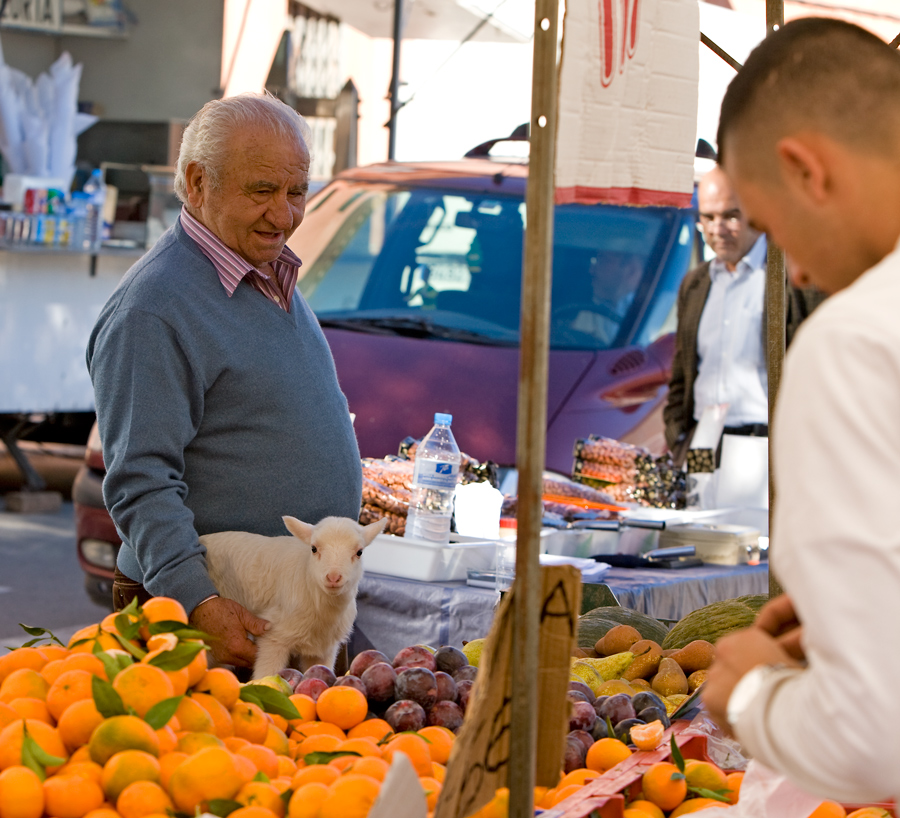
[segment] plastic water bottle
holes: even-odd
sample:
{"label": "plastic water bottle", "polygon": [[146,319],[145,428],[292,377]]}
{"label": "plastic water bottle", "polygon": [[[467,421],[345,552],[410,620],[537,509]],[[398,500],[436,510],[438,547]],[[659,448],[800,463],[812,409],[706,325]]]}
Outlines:
{"label": "plastic water bottle", "polygon": [[404,536],[417,538],[444,545],[449,543],[454,494],[457,483],[461,455],[451,430],[452,416],[448,414],[435,413],[433,428],[417,447],[411,498]]}
{"label": "plastic water bottle", "polygon": [[70,230],[70,238],[69,245],[79,250],[90,251],[92,247],[92,238],[87,231],[87,220],[90,201],[90,195],[81,191],[71,193],[69,208]]}
{"label": "plastic water bottle", "polygon": [[107,191],[101,170],[98,168],[93,170],[90,176],[83,186],[83,192],[88,195],[86,211],[85,235],[84,244],[86,250],[97,251],[103,239],[103,210]]}

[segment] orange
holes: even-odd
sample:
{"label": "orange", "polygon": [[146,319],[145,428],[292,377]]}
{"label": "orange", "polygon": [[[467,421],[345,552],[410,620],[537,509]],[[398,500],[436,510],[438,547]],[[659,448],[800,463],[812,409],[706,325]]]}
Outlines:
{"label": "orange", "polygon": [[319,808],[329,793],[328,786],[320,782],[309,782],[296,788],[288,803],[288,818],[319,818]]}
{"label": "orange", "polygon": [[136,716],[124,715],[105,719],[94,731],[88,743],[91,760],[103,765],[116,753],[126,750],[141,750],[155,756],[159,754],[159,738],[151,726]]}
{"label": "orange", "polygon": [[311,721],[302,724],[295,727],[292,736],[298,740],[316,735],[325,734],[334,736],[342,740],[347,738],[347,734],[338,726],[328,722]]}
{"label": "orange", "polygon": [[236,817],[234,818],[272,818],[273,812],[267,808],[257,805],[253,805],[239,808],[228,814]]}
{"label": "orange", "polygon": [[105,680],[109,680],[105,667],[99,657],[90,653],[76,653],[66,657],[63,661],[63,672],[76,669],[85,670]]}
{"label": "orange", "polygon": [[372,737],[379,742],[389,735],[393,733],[393,729],[385,720],[377,718],[372,718],[362,722],[348,731],[347,738]]}
{"label": "orange", "polygon": [[258,772],[261,772],[270,779],[277,777],[278,769],[278,756],[270,748],[254,744],[249,744],[245,747],[241,748],[236,751],[236,755],[242,756],[251,760]]}
{"label": "orange", "polygon": [[[432,768],[433,770],[432,777],[437,778],[436,779],[443,784],[446,770],[446,767],[436,762],[432,762]],[[536,799],[536,802],[540,799]],[[542,788],[545,790],[547,788]]]}
{"label": "orange", "polygon": [[237,773],[237,768],[230,752],[222,748],[210,747],[202,750],[184,760],[172,773],[169,782],[169,791],[177,810],[193,814],[196,808],[206,809],[210,800],[223,799],[232,799],[243,784]]}
{"label": "orange", "polygon": [[341,739],[331,735],[315,735],[301,741],[297,749],[297,759],[304,759],[309,753],[320,752],[335,752],[341,743]]}
{"label": "orange", "polygon": [[174,689],[171,681],[164,671],[152,665],[141,663],[135,663],[117,673],[112,686],[119,694],[125,706],[133,709],[139,716],[144,717],[153,706],[164,700],[174,696]]}
{"label": "orange", "polygon": [[645,799],[655,804],[665,811],[674,810],[685,799],[687,792],[687,783],[683,775],[674,764],[667,762],[658,762],[650,767],[642,776],[642,790]]}
{"label": "orange", "polygon": [[582,785],[576,784],[571,784],[564,787],[556,787],[556,793],[552,798],[551,806],[555,806],[573,794],[580,792]]}
{"label": "orange", "polygon": [[283,777],[292,778],[297,770],[297,764],[291,757],[282,755],[277,755],[278,769],[278,775],[275,777]]}
{"label": "orange", "polygon": [[41,650],[35,647],[22,647],[0,656],[0,683],[11,673],[18,669],[26,668],[38,671],[44,667],[49,660],[48,656]]}
{"label": "orange", "polygon": [[589,781],[597,778],[601,775],[596,771],[585,768],[580,768],[571,771],[562,778],[557,786],[557,789],[562,789],[573,784],[580,786],[584,786]]}
{"label": "orange", "polygon": [[175,750],[192,755],[202,749],[209,747],[215,747],[226,748],[223,740],[219,738],[212,733],[194,732],[183,732],[178,737]]}
{"label": "orange", "polygon": [[727,788],[727,782],[725,773],[713,763],[695,759],[686,759],[685,764],[685,776],[689,787],[709,789],[713,791],[718,790],[723,790]]}
{"label": "orange", "polygon": [[[178,601],[167,597],[154,597],[146,601],[141,607],[142,618],[148,623],[153,623],[165,621],[173,621],[188,624],[188,618],[184,608]],[[150,637],[149,628],[145,625],[140,628],[140,636],[146,642]]]}
{"label": "orange", "polygon": [[266,737],[263,742],[263,745],[271,749],[278,755],[287,755],[290,750],[290,744],[284,732],[272,723],[267,725],[267,732]]}
{"label": "orange", "polygon": [[46,696],[47,706],[54,719],[58,721],[66,709],[76,701],[92,698],[92,689],[93,675],[87,671],[82,669],[64,670],[50,686]]}
{"label": "orange", "polygon": [[499,788],[490,802],[474,813],[470,818],[505,818],[508,814],[509,788]]}
{"label": "orange", "polygon": [[84,653],[91,654],[96,643],[103,650],[121,649],[121,645],[116,638],[106,631],[98,624],[85,627],[73,634],[68,643],[69,653]]}
{"label": "orange", "polygon": [[353,687],[341,685],[328,688],[322,692],[316,702],[316,712],[319,719],[324,722],[335,724],[343,730],[348,730],[364,721],[368,711],[368,703],[365,694]]}
{"label": "orange", "polygon": [[640,750],[651,751],[657,748],[662,741],[665,730],[663,723],[659,719],[644,725],[638,724],[632,726],[630,732],[631,742]]}
{"label": "orange", "polygon": [[150,781],[144,780],[131,783],[123,790],[116,801],[116,810],[122,818],[144,818],[155,813],[164,813],[175,808],[166,791],[157,783]]}
{"label": "orange", "polygon": [[726,788],[730,791],[726,794],[729,799],[730,803],[734,804],[738,802],[741,784],[745,773],[739,771],[726,774]]}
{"label": "orange", "polygon": [[[203,647],[186,667],[188,674],[188,687],[195,687],[205,675],[208,669],[208,655],[205,646]],[[204,644],[198,640],[184,640],[183,644]]]}
{"label": "orange", "polygon": [[20,668],[7,675],[0,686],[0,702],[8,703],[15,699],[26,697],[45,700],[49,686],[43,676],[36,670],[29,668]]}
{"label": "orange", "polygon": [[[92,810],[85,815],[84,818],[121,818],[121,815],[114,809],[105,802],[102,806],[96,810]],[[148,816],[148,818],[171,818],[165,814],[155,814],[157,815]]]}
{"label": "orange", "polygon": [[[354,760],[348,771],[355,773],[369,776],[383,782],[390,765],[380,757],[366,756]],[[440,782],[443,780],[436,775],[431,776]]]}
{"label": "orange", "polygon": [[281,731],[287,733],[290,725],[287,719],[280,715],[275,713],[266,713],[267,719]]}
{"label": "orange", "polygon": [[0,730],[12,722],[18,720],[20,718],[15,710],[5,703],[0,703]]}
{"label": "orange", "polygon": [[75,750],[70,756],[67,763],[69,764],[82,763],[94,763],[91,758],[88,745],[84,745]]}
{"label": "orange", "polygon": [[100,783],[104,793],[113,804],[127,785],[135,781],[148,781],[159,782],[160,764],[155,756],[140,750],[126,750],[113,755],[104,765]]}
{"label": "orange", "polygon": [[428,742],[428,746],[432,761],[446,765],[455,739],[455,734],[447,728],[438,726],[428,726],[418,731],[418,735],[422,736]]}
{"label": "orange", "polygon": [[40,671],[40,673],[50,686],[60,674],[66,669],[63,659],[54,659],[47,662]]}
{"label": "orange", "polygon": [[319,808],[319,818],[366,818],[380,790],[380,782],[367,776],[349,773],[343,776],[330,787],[328,793]]}
{"label": "orange", "polygon": [[165,755],[160,758],[160,783],[162,787],[168,791],[170,779],[174,771],[182,762],[188,758],[187,754],[178,751],[174,751]]}
{"label": "orange", "polygon": [[215,734],[223,739],[234,735],[234,726],[231,714],[227,708],[217,699],[208,693],[194,692],[191,697],[198,704],[205,709],[212,719]]}
{"label": "orange", "polygon": [[50,777],[43,783],[45,810],[46,815],[52,818],[82,818],[90,811],[100,808],[104,801],[103,792],[97,782],[89,778],[62,775]]}
{"label": "orange", "polygon": [[807,818],[846,818],[847,813],[843,806],[836,802],[832,801],[823,801]]}
{"label": "orange", "polygon": [[[184,695],[188,689],[189,676],[187,668],[184,667],[177,670],[170,670],[162,671],[165,673],[172,685],[173,693],[174,696]],[[148,652],[141,661],[140,663],[156,667],[151,660],[167,652],[166,648],[161,648]]]}
{"label": "orange", "polygon": [[651,818],[665,818],[663,811],[656,805],[646,800],[639,799],[628,804],[629,808],[642,811],[651,816]]}
{"label": "orange", "polygon": [[406,754],[418,776],[430,776],[432,771],[431,760],[428,743],[419,735],[408,733],[403,733],[393,737],[382,749],[382,757],[391,764],[395,753],[400,752]]}
{"label": "orange", "polygon": [[[213,668],[206,671],[202,678],[193,687],[195,692],[209,693],[223,705],[230,710],[239,700],[240,689],[241,685],[234,673],[224,668]],[[311,701],[311,697],[306,697]]]}
{"label": "orange", "polygon": [[51,715],[47,707],[46,702],[37,698],[23,697],[12,700],[9,705],[16,713],[20,719],[33,719],[41,721],[51,725],[55,725],[55,721]]}
{"label": "orange", "polygon": [[308,783],[317,782],[330,785],[340,777],[340,772],[335,768],[329,765],[313,765],[298,770],[292,778],[291,785],[295,791]]}
{"label": "orange", "polygon": [[90,778],[100,785],[103,768],[99,765],[93,762],[69,762],[58,770],[57,775],[73,775]]}
{"label": "orange", "polygon": [[643,810],[633,808],[629,807],[624,810],[622,818],[654,818],[654,815]]}
{"label": "orange", "polygon": [[680,816],[692,813],[702,809],[718,807],[725,808],[731,805],[712,798],[699,798],[694,798],[683,801],[679,806],[670,813],[669,818],[680,818]]}
{"label": "orange", "polygon": [[338,747],[338,751],[347,752],[353,752],[357,753],[361,756],[370,756],[381,757],[381,750],[373,739],[369,738],[358,738],[354,739],[348,739],[342,742]]}
{"label": "orange", "polygon": [[586,756],[585,765],[588,769],[598,772],[605,772],[632,755],[632,751],[622,742],[614,738],[603,738],[594,742],[588,750]]}
{"label": "orange", "polygon": [[42,782],[35,772],[25,766],[10,766],[0,773],[0,814],[5,818],[41,818],[44,810],[44,796]]}
{"label": "orange", "polygon": [[234,728],[234,735],[244,738],[253,743],[262,743],[266,738],[269,724],[262,709],[251,702],[239,701],[230,709]]}
{"label": "orange", "polygon": [[246,783],[254,779],[257,775],[258,771],[251,759],[243,755],[233,754],[232,757],[235,763],[238,777],[242,783]]}
{"label": "orange", "polygon": [[67,749],[71,752],[88,743],[94,730],[104,719],[97,709],[92,698],[78,700],[66,708],[59,718],[57,725],[58,731]]}
{"label": "orange", "polygon": [[174,730],[167,724],[155,731],[160,741],[159,755],[161,756],[175,749],[177,742],[177,737]]}
{"label": "orange", "polygon": [[175,712],[176,717],[182,730],[193,732],[215,733],[215,724],[209,712],[200,704],[191,697],[184,696],[179,703]]}
{"label": "orange", "polygon": [[356,756],[349,755],[345,756],[339,756],[328,762],[329,766],[333,766],[343,774],[349,771],[353,764],[357,760]]}
{"label": "orange", "polygon": [[243,785],[233,800],[245,806],[258,806],[270,811],[280,818],[285,814],[285,805],[277,788],[270,783],[259,781],[252,781]]}
{"label": "orange", "polygon": [[39,647],[39,651],[44,654],[47,658],[48,663],[54,661],[65,658],[69,655],[69,651],[65,646],[57,644],[46,644]]}
{"label": "orange", "polygon": [[431,777],[420,777],[420,783],[426,796],[427,810],[432,811],[435,809],[442,786],[440,782]]}
{"label": "orange", "polygon": [[[0,731],[0,770],[4,770],[10,767],[22,764],[22,747],[25,728],[32,739],[44,750],[52,756],[67,759],[67,754],[65,746],[56,728],[37,720],[28,719],[13,722]],[[60,765],[47,767],[48,773],[54,773]]]}

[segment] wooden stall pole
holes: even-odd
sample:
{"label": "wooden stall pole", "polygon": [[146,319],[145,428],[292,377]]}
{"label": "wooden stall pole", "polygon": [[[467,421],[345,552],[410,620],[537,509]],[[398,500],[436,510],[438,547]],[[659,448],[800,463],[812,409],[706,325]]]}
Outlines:
{"label": "wooden stall pole", "polygon": [[[784,252],[769,240],[767,258],[767,351],[769,442],[769,530],[771,534],[776,492],[771,469],[774,434],[773,421],[782,372],[785,352],[786,324],[786,278]],[[766,26],[768,35],[784,25],[784,13],[783,0],[766,0]],[[782,589],[771,567],[772,539],[769,544],[769,596],[773,597],[782,594]]]}
{"label": "wooden stall pole", "polygon": [[510,791],[509,818],[530,818],[533,814],[537,720],[539,606],[540,602],[539,543],[543,511],[542,488],[546,443],[549,326],[554,208],[554,175],[558,97],[557,60],[558,0],[535,0],[535,15],[529,172],[526,196],[526,224],[522,288],[517,426],[518,524],[512,653],[517,675],[512,691],[509,780]]}

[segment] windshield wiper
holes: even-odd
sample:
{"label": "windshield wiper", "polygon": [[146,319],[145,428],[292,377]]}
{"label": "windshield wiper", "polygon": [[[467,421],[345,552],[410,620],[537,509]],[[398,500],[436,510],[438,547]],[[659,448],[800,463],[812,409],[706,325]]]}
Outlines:
{"label": "windshield wiper", "polygon": [[498,338],[482,332],[436,324],[424,317],[347,317],[337,318],[319,317],[320,326],[377,334],[403,335],[407,337],[434,338],[450,340],[458,340],[497,346],[514,346],[517,342]]}

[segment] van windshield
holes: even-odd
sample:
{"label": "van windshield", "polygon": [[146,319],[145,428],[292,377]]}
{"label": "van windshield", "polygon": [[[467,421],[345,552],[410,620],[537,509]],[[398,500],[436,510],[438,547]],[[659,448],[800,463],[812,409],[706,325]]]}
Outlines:
{"label": "van windshield", "polygon": [[[461,191],[355,184],[324,192],[318,206],[314,200],[306,222],[322,218],[322,227],[304,224],[305,261],[298,286],[324,326],[339,326],[369,332],[394,332],[502,345],[518,344],[525,209],[522,198]],[[551,307],[551,347],[557,349],[606,349],[629,343],[647,342],[645,336],[657,334],[673,305],[679,281],[669,282],[664,273],[673,245],[685,245],[689,255],[691,237],[685,212],[669,208],[563,205],[555,210]],[[311,258],[305,240],[319,235],[319,246]]]}

